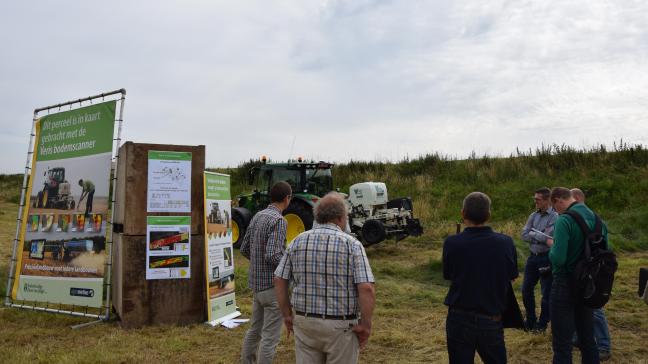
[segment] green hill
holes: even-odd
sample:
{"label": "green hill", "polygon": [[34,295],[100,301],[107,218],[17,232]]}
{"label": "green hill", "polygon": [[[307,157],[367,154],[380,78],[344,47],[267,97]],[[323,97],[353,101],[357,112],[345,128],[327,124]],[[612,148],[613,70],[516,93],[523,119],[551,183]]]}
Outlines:
{"label": "green hill", "polygon": [[[454,223],[459,220],[459,212],[463,196],[472,191],[486,192],[493,200],[493,215],[492,222],[495,227],[514,236],[519,234],[518,227],[522,225],[533,208],[533,191],[542,186],[579,187],[586,193],[588,205],[598,212],[609,225],[613,244],[618,249],[631,250],[648,248],[648,224],[642,223],[648,220],[648,149],[640,145],[629,145],[622,142],[609,150],[603,146],[583,149],[554,145],[524,152],[519,151],[508,157],[473,156],[464,160],[455,160],[439,154],[430,154],[396,163],[355,161],[336,165],[333,171],[335,186],[346,192],[353,183],[365,181],[381,181],[387,184],[390,198],[408,196],[413,197],[415,212],[426,228],[426,235],[440,239],[453,230]],[[234,194],[251,189],[246,182],[248,168],[259,163],[251,160],[235,168],[217,170],[232,175],[232,186]]]}

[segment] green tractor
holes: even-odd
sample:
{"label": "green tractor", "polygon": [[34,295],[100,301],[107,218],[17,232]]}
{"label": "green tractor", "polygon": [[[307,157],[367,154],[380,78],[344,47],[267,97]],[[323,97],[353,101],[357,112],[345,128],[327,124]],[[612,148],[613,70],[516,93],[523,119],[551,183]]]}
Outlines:
{"label": "green tractor", "polygon": [[[288,244],[299,234],[312,228],[313,222],[313,207],[320,198],[334,189],[331,170],[333,164],[325,162],[310,163],[299,161],[284,163],[265,163],[250,170],[248,183],[256,187],[253,193],[238,195],[236,199],[238,206],[232,208],[232,227],[234,247],[239,247],[245,234],[246,229],[255,213],[267,207],[270,203],[269,190],[276,182],[285,181],[292,186],[293,196],[290,204],[283,214],[287,222],[286,240]],[[345,194],[349,217],[348,232],[354,235],[366,246],[379,243],[386,239],[401,240],[408,236],[419,236],[424,232],[420,222],[414,215],[412,200],[408,197],[389,200],[386,185],[381,182],[362,182],[350,186],[350,194]]]}
{"label": "green tractor", "polygon": [[37,195],[32,199],[32,208],[50,208],[57,209],[72,210],[75,206],[75,202],[71,192],[71,188],[70,184],[65,177],[65,168],[58,167],[49,169],[43,173],[46,178],[42,191],[38,191]]}
{"label": "green tractor", "polygon": [[270,204],[269,190],[276,182],[285,181],[290,184],[293,191],[292,199],[289,207],[282,213],[287,222],[287,242],[291,242],[297,235],[312,228],[313,220],[313,207],[320,197],[333,190],[331,169],[333,164],[325,162],[310,163],[299,161],[284,163],[265,163],[258,167],[251,168],[247,184],[256,186],[253,192],[236,196],[238,206],[232,208],[232,227],[234,247],[239,247],[245,234],[246,229],[255,213],[264,209]]}

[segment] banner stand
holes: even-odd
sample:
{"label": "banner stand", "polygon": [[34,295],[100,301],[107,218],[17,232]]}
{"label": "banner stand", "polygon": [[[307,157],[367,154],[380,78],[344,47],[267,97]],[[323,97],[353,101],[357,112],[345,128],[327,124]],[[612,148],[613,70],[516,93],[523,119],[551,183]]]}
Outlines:
{"label": "banner stand", "polygon": [[[112,258],[111,254],[112,246],[112,239],[106,241],[106,253],[104,282],[103,287],[107,292],[104,298],[105,315],[88,313],[89,306],[82,307],[71,305],[71,309],[64,309],[60,303],[58,308],[51,308],[49,302],[45,302],[45,307],[35,305],[24,301],[19,304],[12,301],[11,294],[13,286],[16,282],[16,270],[18,247],[25,217],[27,211],[26,206],[28,185],[33,175],[35,167],[34,150],[36,132],[35,128],[40,112],[55,109],[60,110],[64,106],[69,106],[71,111],[73,105],[78,103],[80,108],[85,101],[92,104],[92,100],[101,98],[103,102],[109,96],[120,94],[120,110],[117,118],[118,126],[117,136],[113,140],[113,151],[115,155],[112,159],[111,171],[112,179],[111,220],[106,222],[111,226],[114,215],[114,196],[117,177],[116,163],[119,157],[118,152],[121,141],[121,135],[123,120],[123,114],[126,91],[124,88],[117,90],[62,103],[35,109],[33,117],[22,188],[18,214],[16,232],[13,244],[13,249],[5,295],[5,306],[30,310],[65,314],[76,316],[96,318],[101,322],[110,319],[110,294]],[[76,328],[90,325],[94,322],[73,326]],[[82,312],[75,310],[75,308],[83,310]]]}

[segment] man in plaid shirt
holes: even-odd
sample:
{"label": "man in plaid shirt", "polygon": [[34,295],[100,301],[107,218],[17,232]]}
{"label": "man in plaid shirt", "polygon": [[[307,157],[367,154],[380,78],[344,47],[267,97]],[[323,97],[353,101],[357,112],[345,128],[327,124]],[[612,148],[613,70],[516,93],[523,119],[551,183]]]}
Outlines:
{"label": "man in plaid shirt", "polygon": [[[344,232],[348,221],[346,203],[338,193],[331,193],[320,199],[314,209],[317,224],[314,229],[300,234],[293,242],[287,250],[275,272],[275,289],[288,334],[294,330],[296,358],[297,363],[354,363],[358,361],[359,349],[364,348],[371,333],[372,317],[375,301],[374,278],[364,248],[358,240]],[[292,299],[289,300],[288,286],[291,281],[293,285]]]}
{"label": "man in plaid shirt", "polygon": [[241,363],[272,363],[277,345],[280,339],[281,323],[281,314],[273,287],[273,273],[285,252],[286,229],[287,225],[282,213],[290,203],[292,190],[287,182],[277,182],[270,190],[270,196],[271,204],[264,210],[257,213],[253,218],[245,234],[240,250],[241,254],[250,260],[248,285],[253,291],[253,302],[251,326],[247,332],[243,343]]}

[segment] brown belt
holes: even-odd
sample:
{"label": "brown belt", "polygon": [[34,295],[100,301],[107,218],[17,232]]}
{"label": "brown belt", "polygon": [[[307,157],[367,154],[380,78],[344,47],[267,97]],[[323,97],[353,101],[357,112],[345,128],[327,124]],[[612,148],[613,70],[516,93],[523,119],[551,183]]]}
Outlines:
{"label": "brown belt", "polygon": [[333,315],[320,314],[312,313],[307,313],[299,311],[295,311],[296,314],[302,316],[307,317],[311,317],[324,319],[337,320],[353,320],[357,318],[356,314],[343,315],[339,316]]}
{"label": "brown belt", "polygon": [[481,317],[489,319],[493,321],[501,321],[502,319],[502,315],[490,315],[482,313],[472,310],[466,310],[458,308],[455,308],[451,307],[450,310],[452,312],[462,313],[465,314],[470,314],[479,317]]}

